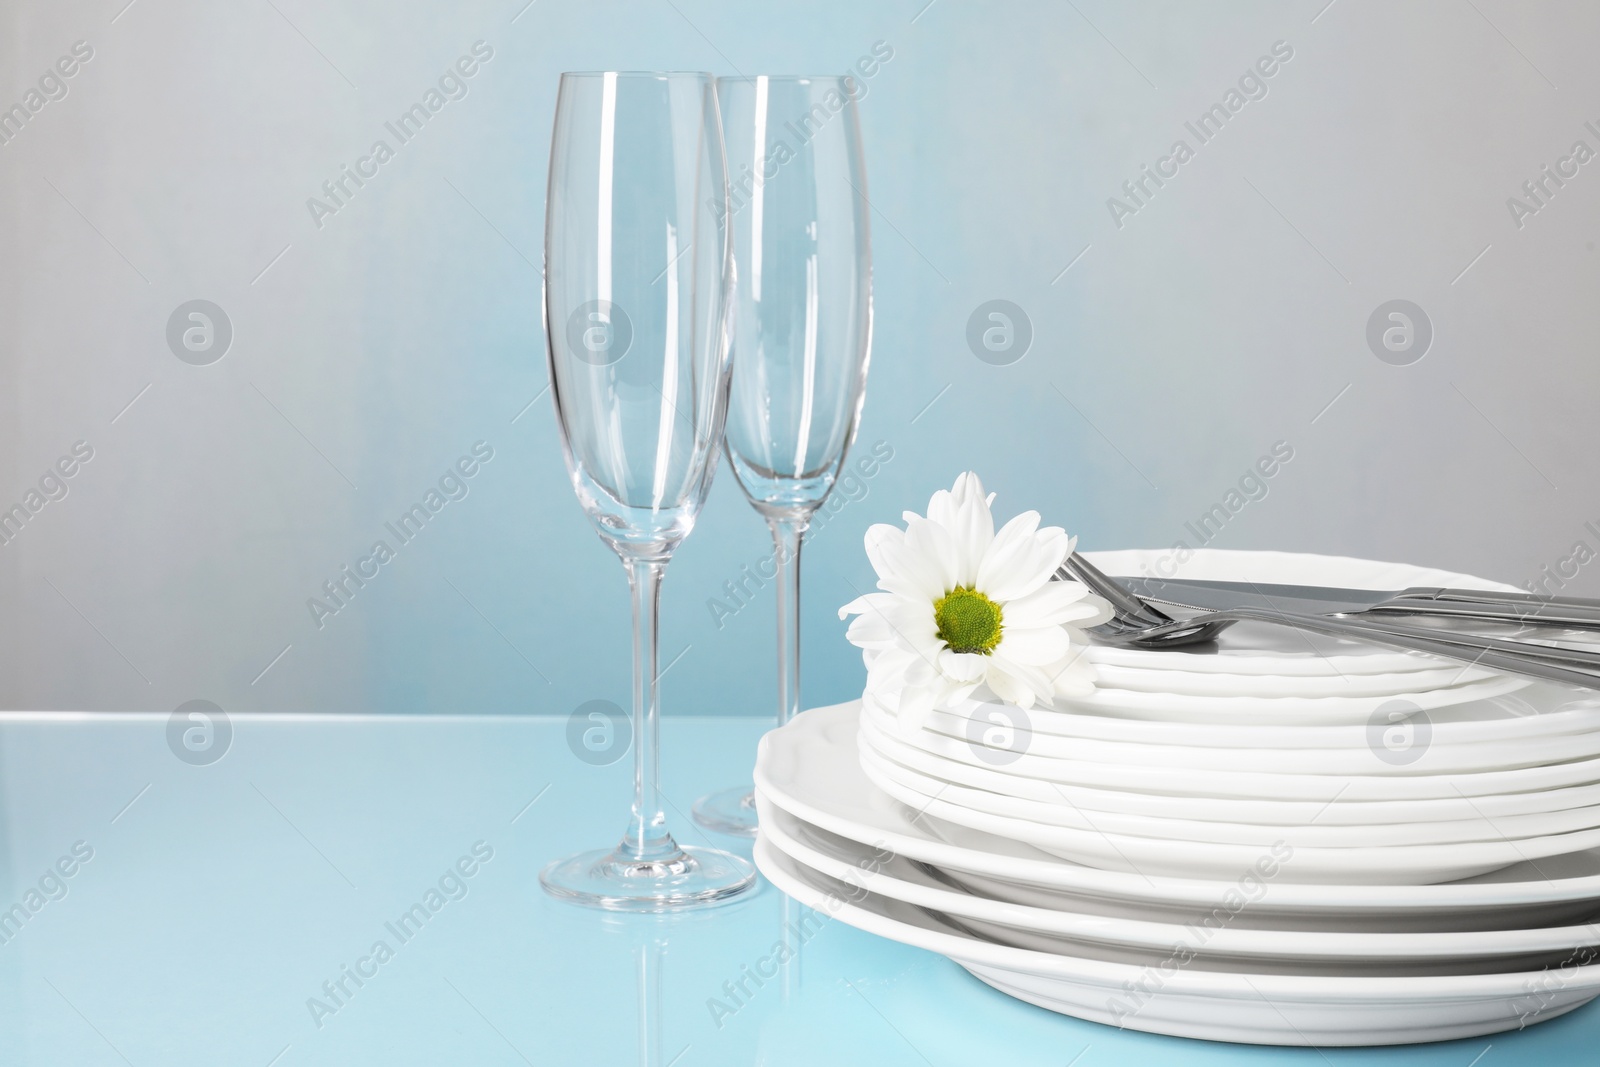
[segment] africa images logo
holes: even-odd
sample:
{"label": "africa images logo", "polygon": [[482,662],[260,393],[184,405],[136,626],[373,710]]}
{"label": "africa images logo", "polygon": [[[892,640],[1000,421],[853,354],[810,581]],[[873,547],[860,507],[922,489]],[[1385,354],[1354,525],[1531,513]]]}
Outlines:
{"label": "africa images logo", "polygon": [[94,49],[87,41],[79,40],[72,45],[69,53],[61,56],[38,78],[36,87],[30,87],[23,95],[20,101],[7,108],[0,103],[0,147],[8,146],[50,103],[64,100],[70,93],[70,82],[95,55]]}
{"label": "africa images logo", "polygon": [[357,158],[353,166],[342,164],[338,173],[321,186],[322,197],[312,196],[307,199],[306,207],[318,231],[323,228],[327,217],[335,215],[346,206],[365,185],[380,174],[381,168],[396,157],[398,147],[403,147],[421,133],[426,124],[450,102],[464,99],[470,91],[468,82],[494,57],[494,48],[479,39],[471,46],[470,55],[461,55],[424,93],[420,101],[414,103],[394,120],[383,123],[385,129],[395,143],[391,145],[389,139],[381,137],[373,143],[367,154]]}
{"label": "africa images logo", "polygon": [[1260,56],[1225,92],[1220,100],[1201,113],[1193,122],[1185,121],[1183,126],[1194,139],[1194,145],[1182,137],[1175,140],[1168,153],[1156,159],[1153,170],[1150,164],[1141,165],[1139,174],[1123,183],[1122,192],[1125,198],[1109,197],[1106,204],[1111,220],[1119,230],[1125,226],[1125,219],[1139,213],[1165,184],[1179,175],[1181,167],[1197,156],[1197,148],[1215,139],[1229,122],[1244,109],[1247,103],[1264,99],[1269,94],[1269,82],[1294,56],[1294,49],[1286,40],[1273,42],[1269,55]]}

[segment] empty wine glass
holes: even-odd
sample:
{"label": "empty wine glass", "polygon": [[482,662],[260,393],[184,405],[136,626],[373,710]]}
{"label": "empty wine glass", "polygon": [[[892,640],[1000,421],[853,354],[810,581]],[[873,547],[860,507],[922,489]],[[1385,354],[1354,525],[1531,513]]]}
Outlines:
{"label": "empty wine glass", "polygon": [[[768,523],[774,539],[778,625],[778,725],[799,711],[799,587],[801,543],[812,516],[836,483],[855,435],[869,361],[871,330],[871,285],[869,209],[856,99],[861,84],[851,77],[762,77],[718,79],[730,173],[730,215],[740,279],[733,322],[734,369],[726,441],[730,463],[748,499]],[[697,801],[693,816],[706,828],[745,836],[755,833],[756,815],[749,786],[716,792]]]}
{"label": "empty wine glass", "polygon": [[609,909],[658,911],[725,900],[755,884],[749,862],[720,850],[679,846],[668,830],[658,792],[658,598],[664,570],[674,549],[690,532],[709,488],[724,428],[729,369],[728,306],[734,271],[726,222],[726,172],[714,82],[708,73],[563,73],[553,135],[546,215],[545,321],[551,385],[565,459],[579,501],[600,535],[627,567],[633,602],[633,668],[634,806],[626,835],[616,848],[582,853],[550,864],[540,873],[543,886],[557,896]]}

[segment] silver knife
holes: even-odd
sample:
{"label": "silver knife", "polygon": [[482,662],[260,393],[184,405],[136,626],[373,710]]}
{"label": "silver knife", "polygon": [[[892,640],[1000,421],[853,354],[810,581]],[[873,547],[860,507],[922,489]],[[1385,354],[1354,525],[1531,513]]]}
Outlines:
{"label": "silver knife", "polygon": [[[1404,616],[1379,612],[1330,612],[1325,609],[1335,601],[1275,599],[1259,592],[1205,587],[1211,583],[1144,578],[1118,579],[1132,593],[1147,597],[1153,602],[1204,612],[1254,611],[1266,619],[1294,625],[1298,619],[1314,627],[1320,621],[1332,625],[1363,628],[1376,643],[1385,643],[1382,634],[1396,635],[1412,642],[1416,639],[1481,653],[1471,660],[1496,669],[1507,669],[1600,689],[1600,650],[1523,640],[1508,640],[1484,634],[1404,625]],[[1494,662],[1484,653],[1490,649],[1496,655],[1589,673],[1589,680]],[[1458,659],[1442,647],[1426,649],[1420,643],[1407,643],[1408,647]]]}
{"label": "silver knife", "polygon": [[1293,584],[1147,577],[1116,577],[1128,590],[1150,598],[1211,610],[1253,605],[1292,614],[1345,615],[1375,613],[1446,618],[1577,629],[1600,630],[1600,602],[1578,598],[1544,598],[1531,594],[1425,587],[1396,590],[1375,590]]}

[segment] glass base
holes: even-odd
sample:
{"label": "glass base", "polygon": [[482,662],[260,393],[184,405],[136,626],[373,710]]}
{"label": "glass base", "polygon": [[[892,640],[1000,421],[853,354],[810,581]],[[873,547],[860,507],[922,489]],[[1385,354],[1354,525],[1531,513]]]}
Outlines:
{"label": "glass base", "polygon": [[736,787],[709,794],[699,799],[693,806],[692,813],[694,820],[701,826],[712,831],[725,834],[752,838],[756,836],[758,819],[752,787]]}
{"label": "glass base", "polygon": [[668,839],[669,848],[659,858],[641,859],[624,844],[614,849],[584,852],[550,863],[540,873],[540,883],[552,895],[578,904],[618,911],[657,912],[707,906],[727,901],[752,888],[757,883],[753,865],[739,857],[717,849],[677,846]]}

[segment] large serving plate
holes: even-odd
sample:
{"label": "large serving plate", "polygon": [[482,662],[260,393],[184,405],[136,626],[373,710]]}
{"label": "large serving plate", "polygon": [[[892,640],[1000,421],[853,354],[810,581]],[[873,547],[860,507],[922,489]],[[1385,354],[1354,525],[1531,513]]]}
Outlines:
{"label": "large serving plate", "polygon": [[806,867],[888,898],[935,909],[989,940],[1115,962],[1156,965],[1178,945],[1188,946],[1207,969],[1255,969],[1265,973],[1373,974],[1484,973],[1558,964],[1583,949],[1600,945],[1600,927],[1592,924],[1473,932],[1440,931],[1416,932],[1264,930],[1236,925],[1235,920],[1272,889],[1270,878],[1259,878],[1232,905],[1219,901],[1206,924],[1113,918],[1060,908],[1021,905],[954,888],[933,869],[815,828],[758,796],[762,839]]}
{"label": "large serving plate", "polygon": [[[1126,918],[1154,918],[1181,923],[1201,921],[1245,868],[1232,872],[1224,881],[1140,875],[1089,867],[1059,859],[1031,846],[920,814],[872,786],[859,766],[857,702],[806,711],[761,741],[756,770],[756,784],[775,805],[829,832],[935,866],[983,894],[1037,904],[1044,900],[1089,913]],[[1401,886],[1274,883],[1272,890],[1235,921],[1252,927],[1349,930],[1471,930],[1572,922],[1588,917],[1600,895],[1600,849],[1518,864],[1475,879],[1440,885]]]}
{"label": "large serving plate", "polygon": [[[917,808],[927,799],[954,805],[1018,823],[1008,836],[1031,841],[1042,827],[1061,827],[1102,835],[1125,835],[1159,841],[1248,845],[1261,850],[1282,843],[1297,850],[1311,848],[1338,849],[1449,844],[1488,841],[1524,841],[1600,828],[1600,805],[1516,816],[1421,822],[1384,822],[1361,825],[1323,825],[1314,821],[1299,825],[1261,824],[1095,812],[1075,808],[1060,797],[1042,801],[999,794],[924,775],[868,750],[862,751],[863,769],[875,786]],[[904,790],[921,799],[905,800]]]}
{"label": "large serving plate", "polygon": [[938,911],[883,897],[802,866],[762,839],[753,850],[757,867],[777,888],[807,906],[868,932],[947,956],[990,985],[1035,1004],[1100,1023],[1172,1035],[1248,1043],[1321,1046],[1413,1043],[1488,1034],[1547,1020],[1578,1007],[1600,994],[1600,965],[1573,966],[1553,973],[1545,970],[1427,976],[1295,975],[1209,970],[1175,955],[1154,966],[1138,966],[998,944],[974,935]]}
{"label": "large serving plate", "polygon": [[1340,797],[1331,802],[1270,800],[1154,794],[1072,786],[1006,773],[1003,768],[959,762],[929,753],[879,729],[863,717],[861,724],[861,747],[935,778],[1006,796],[1014,796],[1081,810],[1179,819],[1288,826],[1354,826],[1465,820],[1486,821],[1600,805],[1600,783],[1553,789],[1473,797],[1460,795],[1413,801],[1352,801]]}
{"label": "large serving plate", "polygon": [[[1085,655],[1090,662],[1125,669],[1185,674],[1208,673],[1243,675],[1335,677],[1445,669],[1451,662],[1414,653],[1399,652],[1268,625],[1244,623],[1225,630],[1214,647],[1202,647],[1185,652],[1093,647]],[[1416,586],[1443,586],[1521,592],[1516,587],[1463,574],[1403,564],[1303,553],[1198,549],[1180,563],[1170,550],[1126,550],[1083,553],[1106,574],[1335,586],[1377,590],[1396,590]],[[1475,667],[1463,675],[1463,680],[1487,675]]]}
{"label": "large serving plate", "polygon": [[896,735],[926,751],[954,761],[982,767],[1002,766],[1007,773],[1061,784],[1173,796],[1184,795],[1306,801],[1418,800],[1483,796],[1579,786],[1600,782],[1600,758],[1577,759],[1567,762],[1462,775],[1411,775],[1375,772],[1363,775],[1309,774],[1223,770],[1188,767],[1111,764],[1049,757],[1029,751],[989,753],[967,738],[956,738],[928,730],[902,733],[892,718],[867,706],[862,713],[882,733]]}

